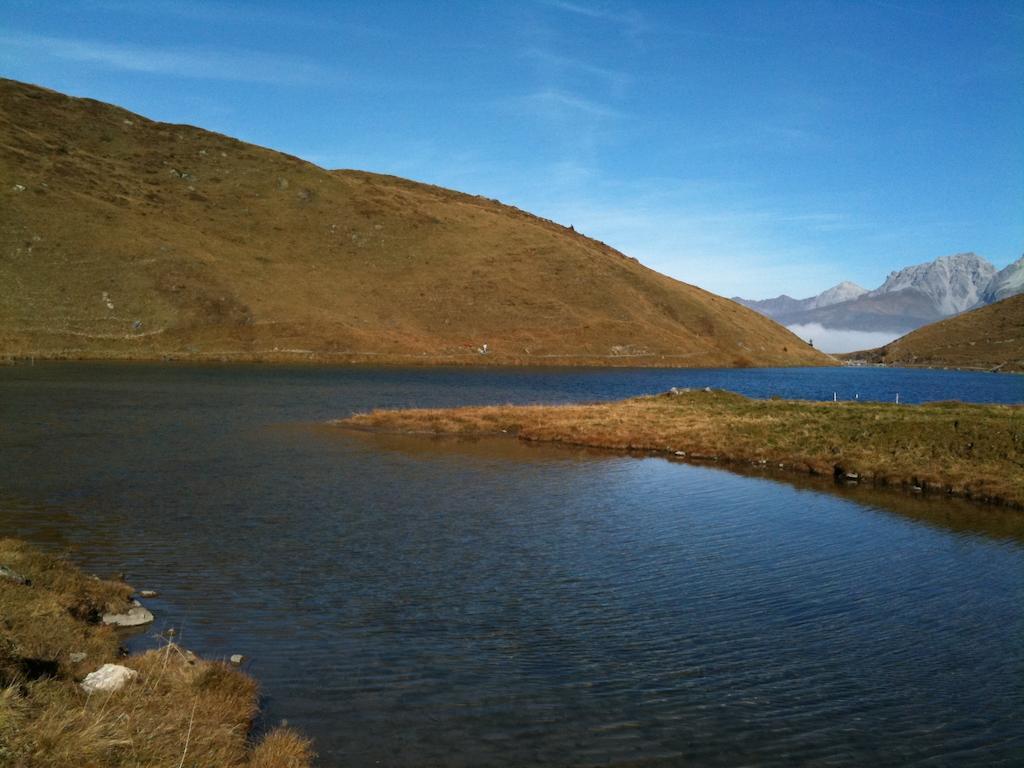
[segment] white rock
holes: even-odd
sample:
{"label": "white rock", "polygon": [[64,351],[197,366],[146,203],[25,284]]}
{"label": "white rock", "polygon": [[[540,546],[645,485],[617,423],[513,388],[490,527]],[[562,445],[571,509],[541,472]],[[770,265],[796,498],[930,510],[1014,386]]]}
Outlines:
{"label": "white rock", "polygon": [[3,565],[0,565],[0,577],[14,582],[18,584],[29,586],[31,585],[31,581],[19,573]]}
{"label": "white rock", "polygon": [[104,691],[111,692],[121,689],[125,684],[139,675],[135,670],[119,665],[107,663],[103,665],[97,670],[87,675],[81,683],[81,687],[88,693]]}
{"label": "white rock", "polygon": [[243,661],[245,657],[241,654],[234,654],[230,656],[230,663],[233,665],[240,665]]}
{"label": "white rock", "polygon": [[137,600],[132,600],[132,606],[126,613],[118,614],[107,613],[103,615],[102,620],[104,624],[123,627],[133,627],[148,624],[154,621],[154,616],[150,611],[141,605]]}

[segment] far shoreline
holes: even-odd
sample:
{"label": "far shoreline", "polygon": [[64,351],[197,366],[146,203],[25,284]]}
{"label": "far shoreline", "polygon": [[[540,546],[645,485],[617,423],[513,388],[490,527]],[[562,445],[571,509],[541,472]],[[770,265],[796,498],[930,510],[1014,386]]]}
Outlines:
{"label": "far shoreline", "polygon": [[[669,369],[692,370],[754,370],[835,368],[913,370],[1024,375],[1024,369],[981,366],[976,367],[879,363],[846,358],[850,353],[836,353],[832,355],[834,362],[815,365],[787,365],[747,366],[707,365],[692,366],[679,364],[679,359],[686,356],[609,356],[604,358],[589,356],[571,357],[567,356],[501,357],[467,353],[461,356],[428,357],[411,353],[404,355],[389,353],[360,353],[356,355],[328,355],[310,352],[280,353],[270,355],[245,353],[172,354],[153,356],[83,355],[51,354],[35,355],[18,353],[0,356],[0,366],[28,366],[38,363],[103,363],[230,366],[239,365],[357,368],[482,369],[624,369],[650,370]],[[658,357],[657,362],[639,362],[650,357]]]}
{"label": "far shoreline", "polygon": [[347,367],[484,368],[584,368],[604,369],[611,368],[713,370],[737,370],[821,368],[845,367],[839,360],[825,361],[816,365],[799,364],[755,365],[686,365],[681,362],[693,356],[687,354],[677,355],[541,355],[521,356],[471,353],[433,356],[414,353],[369,353],[333,354],[308,351],[280,351],[268,353],[231,352],[189,353],[171,353],[156,355],[81,355],[61,353],[32,354],[22,353],[0,355],[0,365],[29,365],[35,362],[91,362],[173,364],[204,364],[315,365]]}

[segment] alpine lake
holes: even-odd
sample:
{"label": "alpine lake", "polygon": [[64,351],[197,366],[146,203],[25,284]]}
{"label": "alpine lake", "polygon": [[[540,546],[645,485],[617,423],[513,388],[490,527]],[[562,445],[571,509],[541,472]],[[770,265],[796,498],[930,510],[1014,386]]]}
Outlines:
{"label": "alpine lake", "polygon": [[85,569],[107,576],[122,571],[135,587],[160,590],[148,603],[158,620],[125,641],[133,649],[155,646],[162,631],[174,626],[178,642],[209,658],[241,653],[262,687],[266,725],[284,719],[314,739],[322,766],[333,766],[1024,765],[1024,515],[1009,509],[764,473],[743,474],[670,460],[486,439],[476,441],[353,433],[326,423],[368,408],[609,400],[681,387],[720,387],[755,397],[923,401],[1024,402],[1024,376],[873,368],[733,370],[517,369],[424,369],[290,366],[39,363],[0,367],[0,533],[69,552]]}

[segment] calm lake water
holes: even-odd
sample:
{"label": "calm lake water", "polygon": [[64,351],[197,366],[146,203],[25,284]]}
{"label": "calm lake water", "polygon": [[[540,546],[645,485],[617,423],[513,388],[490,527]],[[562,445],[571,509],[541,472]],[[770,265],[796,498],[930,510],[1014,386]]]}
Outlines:
{"label": "calm lake water", "polygon": [[867,369],[700,371],[431,370],[50,364],[0,368],[0,532],[71,550],[87,568],[106,575],[123,570],[136,587],[159,589],[157,627],[131,641],[144,647],[166,626],[180,628],[184,644],[209,657],[244,653],[263,686],[268,723],[286,719],[315,738],[324,766],[1024,765],[1024,519],[1001,509],[761,477],[671,462],[489,440],[466,442],[349,434],[321,423],[369,407],[608,399],[684,386],[718,386],[757,396],[923,400],[1024,401],[1024,377],[985,374]]}

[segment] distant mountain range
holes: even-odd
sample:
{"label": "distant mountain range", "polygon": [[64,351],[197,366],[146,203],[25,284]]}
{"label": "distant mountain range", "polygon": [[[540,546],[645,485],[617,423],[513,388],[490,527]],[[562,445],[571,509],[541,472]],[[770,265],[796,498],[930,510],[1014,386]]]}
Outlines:
{"label": "distant mountain range", "polygon": [[1000,271],[985,259],[973,253],[960,253],[892,272],[880,287],[869,291],[847,280],[814,297],[795,299],[786,295],[759,301],[736,297],[734,300],[787,326],[818,324],[826,328],[871,332],[905,333],[933,322],[1024,292],[1024,256]]}

